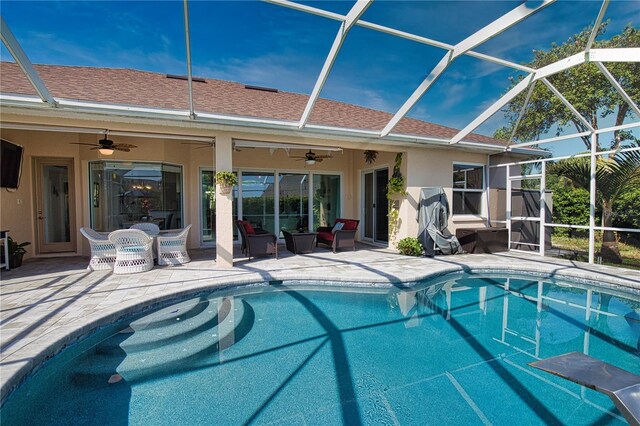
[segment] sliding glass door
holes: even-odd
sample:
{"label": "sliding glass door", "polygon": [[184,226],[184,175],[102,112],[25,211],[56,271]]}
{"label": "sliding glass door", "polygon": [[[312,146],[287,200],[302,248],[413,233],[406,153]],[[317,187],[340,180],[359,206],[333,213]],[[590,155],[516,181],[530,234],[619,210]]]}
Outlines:
{"label": "sliding glass door", "polygon": [[241,197],[242,219],[250,222],[255,227],[275,234],[275,177],[274,173],[254,172],[241,172],[241,187],[240,191]]}
{"label": "sliding glass door", "polygon": [[[308,230],[309,226],[309,174],[278,173],[279,216],[279,230]],[[282,234],[279,238],[283,238]]]}
{"label": "sliding glass door", "polygon": [[[203,246],[212,245],[216,240],[216,211],[215,209],[216,197],[214,175],[214,171],[210,170],[201,170],[200,177],[201,216],[201,243]],[[234,225],[233,226],[234,240],[237,239],[237,229],[235,225],[237,218],[237,213],[238,187],[236,185],[233,190],[234,199],[232,209]]]}
{"label": "sliding glass door", "polygon": [[340,179],[340,175],[335,175],[313,174],[313,231],[320,226],[333,226],[341,211]]}
{"label": "sliding glass door", "polygon": [[364,172],[362,176],[363,212],[363,238],[375,242],[384,243],[388,242],[388,204],[386,194],[388,179],[388,168],[372,171]]}
{"label": "sliding glass door", "polygon": [[[340,215],[341,209],[341,175],[271,172],[239,171],[238,175],[239,185],[233,188],[233,201],[234,239],[238,239],[235,222],[239,217],[250,222],[255,228],[277,234],[282,238],[281,230],[314,230],[319,226],[332,226]],[[214,244],[216,237],[215,186],[214,180],[215,170],[200,170],[200,198],[201,244],[205,246]]]}

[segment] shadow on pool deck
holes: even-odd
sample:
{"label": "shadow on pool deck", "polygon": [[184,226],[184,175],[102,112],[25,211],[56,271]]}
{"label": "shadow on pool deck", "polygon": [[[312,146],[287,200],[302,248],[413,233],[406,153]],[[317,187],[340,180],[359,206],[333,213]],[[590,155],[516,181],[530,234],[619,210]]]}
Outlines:
{"label": "shadow on pool deck", "polygon": [[500,270],[543,273],[553,277],[581,278],[640,289],[640,272],[520,253],[472,254],[430,258],[403,257],[388,249],[358,244],[356,251],[341,251],[335,254],[321,247],[306,255],[294,255],[281,247],[279,259],[268,257],[249,260],[236,252],[235,268],[225,269],[216,267],[214,248],[190,250],[192,262],[178,267],[156,267],[148,272],[129,275],[116,275],[108,271],[87,272],[88,257],[60,257],[28,259],[21,268],[2,272],[0,286],[0,329],[3,339],[0,355],[2,400],[21,378],[49,356],[98,325],[113,321],[122,315],[141,310],[144,306],[201,291],[232,285],[276,281],[316,280],[320,286],[339,282],[358,282],[360,286],[379,285],[402,287],[402,283],[419,281],[427,277],[451,272]]}

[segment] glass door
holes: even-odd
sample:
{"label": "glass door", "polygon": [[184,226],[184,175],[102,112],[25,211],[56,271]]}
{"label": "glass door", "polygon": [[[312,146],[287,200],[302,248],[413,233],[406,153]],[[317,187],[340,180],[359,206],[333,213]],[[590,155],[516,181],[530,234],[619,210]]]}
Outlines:
{"label": "glass door", "polygon": [[335,175],[313,174],[312,178],[313,182],[313,224],[312,231],[321,226],[333,226],[341,211],[340,182],[340,175]]}
{"label": "glass door", "polygon": [[363,238],[375,242],[384,243],[388,242],[388,204],[386,196],[388,180],[388,168],[364,172],[362,180],[363,184],[363,215]]}
{"label": "glass door", "polygon": [[[201,205],[200,209],[201,231],[201,245],[208,246],[215,244],[216,238],[216,204],[215,181],[214,177],[215,173],[213,170],[200,170],[200,201]],[[238,187],[234,185],[233,192],[233,203],[232,207],[233,223],[233,230],[234,240],[238,240],[238,233],[235,223],[237,219],[238,191]]]}
{"label": "glass door", "polygon": [[210,170],[201,170],[200,183],[201,213],[201,245],[212,245],[215,241],[216,234],[215,197],[215,191],[214,172]]}
{"label": "glass door", "polygon": [[[278,182],[279,208],[278,212],[279,218],[279,226],[280,230],[308,230],[309,226],[309,175],[305,174],[283,173],[278,173]],[[283,238],[283,234],[278,237]]]}
{"label": "glass door", "polygon": [[240,190],[242,207],[242,218],[252,224],[254,228],[262,229],[275,234],[275,187],[274,173],[254,172],[241,172],[241,186]]}
{"label": "glass door", "polygon": [[35,160],[35,174],[36,188],[35,197],[37,229],[37,253],[72,252],[76,251],[75,202],[73,180],[73,159],[46,159],[40,158]]}

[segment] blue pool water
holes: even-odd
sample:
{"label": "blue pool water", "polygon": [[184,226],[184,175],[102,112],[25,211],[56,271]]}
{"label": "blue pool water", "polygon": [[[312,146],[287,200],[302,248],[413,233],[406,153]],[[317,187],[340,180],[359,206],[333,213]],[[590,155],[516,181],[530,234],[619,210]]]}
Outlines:
{"label": "blue pool water", "polygon": [[528,366],[531,361],[573,351],[583,352],[640,375],[640,298],[530,278],[478,278],[457,275],[408,290],[334,288],[329,292],[282,285],[245,288],[226,294],[218,292],[185,300],[106,328],[59,354],[12,394],[0,411],[2,425],[107,424],[233,425],[238,424],[316,425],[337,424],[469,425],[474,424],[626,424],[607,397]]}

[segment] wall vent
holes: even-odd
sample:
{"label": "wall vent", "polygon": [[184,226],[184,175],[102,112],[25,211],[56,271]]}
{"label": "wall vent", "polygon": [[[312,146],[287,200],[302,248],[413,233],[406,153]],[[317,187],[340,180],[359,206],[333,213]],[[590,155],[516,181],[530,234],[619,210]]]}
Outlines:
{"label": "wall vent", "polygon": [[[187,81],[188,80],[187,76],[180,75],[166,74],[166,78],[173,79],[183,80]],[[196,77],[192,77],[192,81],[195,82],[207,83],[206,82],[206,80],[202,78]]]}
{"label": "wall vent", "polygon": [[248,85],[244,85],[245,89],[262,91],[276,93],[278,93],[278,89],[265,87]]}

